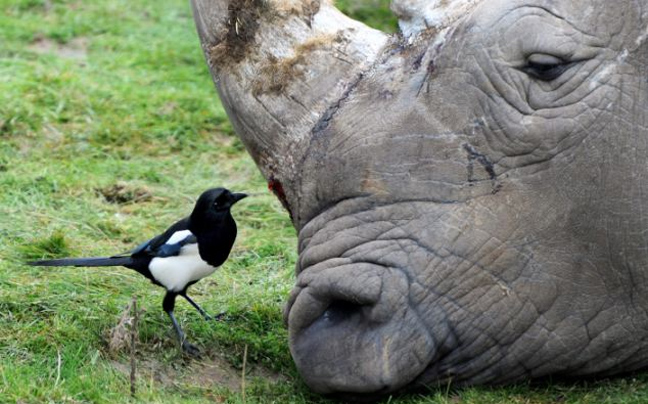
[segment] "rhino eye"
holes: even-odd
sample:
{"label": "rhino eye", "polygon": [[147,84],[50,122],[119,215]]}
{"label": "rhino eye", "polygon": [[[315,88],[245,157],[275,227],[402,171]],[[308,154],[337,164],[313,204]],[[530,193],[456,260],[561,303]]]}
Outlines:
{"label": "rhino eye", "polygon": [[528,57],[525,65],[520,69],[530,76],[543,81],[551,81],[556,79],[559,77],[572,66],[572,63],[555,56],[544,54],[533,54]]}

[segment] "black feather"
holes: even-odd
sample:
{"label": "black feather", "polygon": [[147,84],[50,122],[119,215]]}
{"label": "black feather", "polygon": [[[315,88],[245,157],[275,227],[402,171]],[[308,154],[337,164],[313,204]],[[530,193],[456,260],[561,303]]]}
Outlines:
{"label": "black feather", "polygon": [[[153,257],[157,257],[157,250],[167,242],[177,231],[188,230],[189,222],[189,218],[183,218],[183,219],[175,223],[163,233],[155,237],[140,244],[130,251],[112,256],[116,257],[142,255],[147,255]],[[169,256],[168,254],[160,256]]]}
{"label": "black feather", "polygon": [[72,266],[93,267],[116,266],[127,266],[133,264],[133,259],[129,256],[124,257],[100,257],[78,258],[68,258],[48,260],[43,260],[28,262],[27,265],[38,266]]}

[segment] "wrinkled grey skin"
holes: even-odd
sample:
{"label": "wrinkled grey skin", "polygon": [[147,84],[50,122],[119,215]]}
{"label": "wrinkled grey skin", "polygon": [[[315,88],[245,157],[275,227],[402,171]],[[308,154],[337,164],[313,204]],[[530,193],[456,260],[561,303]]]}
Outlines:
{"label": "wrinkled grey skin", "polygon": [[[317,392],[374,395],[423,384],[447,383],[460,384],[502,383],[550,375],[606,375],[646,368],[648,361],[648,20],[648,1],[485,0],[453,25],[442,41],[431,32],[408,45],[403,37],[388,38],[373,62],[306,134],[305,144],[283,152],[295,157],[293,178],[282,178],[286,202],[300,236],[296,284],[286,309],[292,355],[306,383]],[[246,133],[257,115],[242,110],[228,89],[234,75],[210,61],[224,102],[248,148],[268,178],[271,170],[259,151],[261,141]],[[561,76],[544,82],[524,69],[547,54],[574,63]],[[263,133],[264,140],[279,135]]]}

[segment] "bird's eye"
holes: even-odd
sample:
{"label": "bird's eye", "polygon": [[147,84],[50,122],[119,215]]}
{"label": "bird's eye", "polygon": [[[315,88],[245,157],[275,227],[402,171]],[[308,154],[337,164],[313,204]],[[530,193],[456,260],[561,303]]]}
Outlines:
{"label": "bird's eye", "polygon": [[528,57],[525,65],[520,69],[530,76],[542,81],[553,81],[559,77],[574,64],[555,56],[544,54],[533,54]]}
{"label": "bird's eye", "polygon": [[221,196],[222,197],[220,197],[214,201],[213,206],[214,208],[218,209],[225,208],[227,205],[227,200]]}

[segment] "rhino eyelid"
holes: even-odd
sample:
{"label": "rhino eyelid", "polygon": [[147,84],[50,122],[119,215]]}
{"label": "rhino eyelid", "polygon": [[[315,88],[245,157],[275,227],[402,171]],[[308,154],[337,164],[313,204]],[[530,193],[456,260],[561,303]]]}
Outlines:
{"label": "rhino eyelid", "polygon": [[558,78],[571,67],[573,66],[575,62],[566,61],[561,58],[552,55],[542,54],[532,54],[527,59],[525,65],[520,68],[520,70],[532,77],[542,81],[550,82]]}

